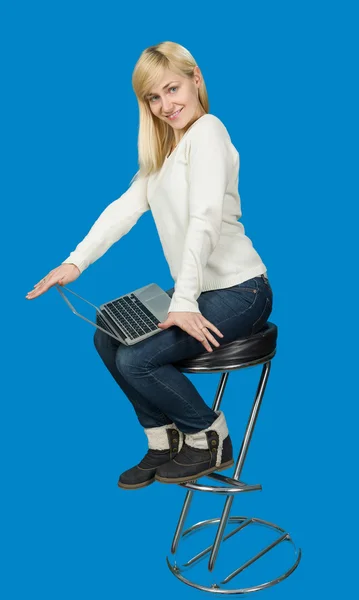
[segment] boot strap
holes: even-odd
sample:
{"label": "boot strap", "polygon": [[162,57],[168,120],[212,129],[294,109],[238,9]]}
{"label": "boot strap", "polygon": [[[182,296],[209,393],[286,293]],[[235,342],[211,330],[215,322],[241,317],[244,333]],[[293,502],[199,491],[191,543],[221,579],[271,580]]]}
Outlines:
{"label": "boot strap", "polygon": [[177,429],[173,428],[171,429],[167,429],[168,442],[170,451],[170,460],[171,460],[176,456],[179,451],[180,438],[179,440],[180,433]]}
{"label": "boot strap", "polygon": [[208,448],[210,453],[210,467],[214,466],[216,464],[218,452],[219,442],[219,434],[214,430],[210,430],[212,431],[207,431],[205,432],[207,439]]}

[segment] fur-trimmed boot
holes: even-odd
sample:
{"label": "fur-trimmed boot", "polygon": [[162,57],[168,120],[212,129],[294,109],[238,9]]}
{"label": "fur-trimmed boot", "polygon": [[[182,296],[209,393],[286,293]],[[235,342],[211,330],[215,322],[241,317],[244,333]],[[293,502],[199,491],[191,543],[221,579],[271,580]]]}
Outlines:
{"label": "fur-trimmed boot", "polygon": [[162,465],[157,469],[155,477],[158,481],[165,483],[182,483],[198,479],[200,477],[215,471],[219,471],[234,465],[232,444],[223,412],[217,411],[218,416],[211,426],[199,432],[192,434],[185,434],[183,446],[181,450],[174,459],[167,463]]}
{"label": "fur-trimmed boot", "polygon": [[148,451],[139,464],[131,468],[120,475],[118,482],[118,486],[125,489],[134,489],[144,487],[154,482],[156,470],[159,466],[173,459],[181,449],[183,444],[183,433],[177,429],[176,425],[173,423],[157,427],[149,428],[145,428],[144,431],[148,439]]}

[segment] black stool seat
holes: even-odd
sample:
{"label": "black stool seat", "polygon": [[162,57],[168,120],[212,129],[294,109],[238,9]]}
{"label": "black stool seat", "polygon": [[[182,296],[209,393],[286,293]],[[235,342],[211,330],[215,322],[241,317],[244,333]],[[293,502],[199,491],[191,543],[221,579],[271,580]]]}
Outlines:
{"label": "black stool seat", "polygon": [[267,322],[263,328],[258,332],[250,336],[239,338],[231,342],[225,343],[221,342],[219,347],[215,347],[212,353],[206,351],[192,358],[182,360],[172,364],[184,372],[195,372],[204,371],[211,372],[231,370],[258,364],[271,359],[275,355],[278,329],[274,323]]}

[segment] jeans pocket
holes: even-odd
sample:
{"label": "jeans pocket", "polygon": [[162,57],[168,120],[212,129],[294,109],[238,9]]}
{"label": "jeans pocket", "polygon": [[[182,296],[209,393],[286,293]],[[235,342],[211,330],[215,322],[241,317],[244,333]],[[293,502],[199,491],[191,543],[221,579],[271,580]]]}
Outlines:
{"label": "jeans pocket", "polygon": [[240,284],[218,290],[218,295],[217,302],[230,310],[233,315],[238,315],[242,314],[252,307],[256,300],[259,291],[258,284],[253,278]]}

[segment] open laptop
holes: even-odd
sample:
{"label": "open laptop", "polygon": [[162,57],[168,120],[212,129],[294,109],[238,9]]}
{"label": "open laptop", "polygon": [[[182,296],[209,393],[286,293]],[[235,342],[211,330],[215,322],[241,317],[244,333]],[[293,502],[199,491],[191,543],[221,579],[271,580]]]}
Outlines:
{"label": "open laptop", "polygon": [[[74,314],[82,318],[118,341],[125,345],[133,345],[145,339],[162,331],[157,324],[166,320],[171,300],[171,296],[156,284],[152,283],[127,294],[121,296],[98,307],[68,288],[56,284],[57,289]],[[77,311],[64,293],[64,289],[73,294],[96,309],[96,322],[90,320]]]}

